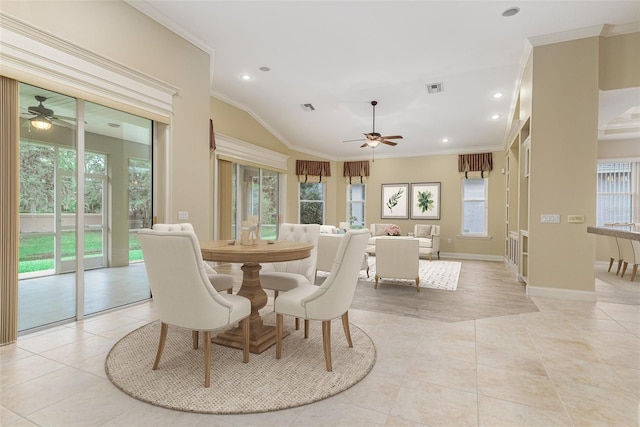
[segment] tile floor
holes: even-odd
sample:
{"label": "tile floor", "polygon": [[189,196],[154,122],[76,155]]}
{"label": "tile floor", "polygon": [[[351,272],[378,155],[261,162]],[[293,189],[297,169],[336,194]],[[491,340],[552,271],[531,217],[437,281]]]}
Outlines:
{"label": "tile floor", "polygon": [[153,303],[149,302],[21,337],[16,344],[0,347],[0,425],[5,426],[288,426],[587,426],[638,426],[640,419],[640,305],[608,301],[588,302],[533,298],[538,311],[527,310],[518,314],[489,316],[463,321],[441,321],[371,310],[351,309],[349,318],[372,337],[378,352],[376,365],[365,379],[347,391],[328,399],[306,406],[264,414],[218,416],[186,413],[160,408],[132,399],[114,387],[106,377],[103,366],[107,352],[118,339],[130,331],[156,318]]}

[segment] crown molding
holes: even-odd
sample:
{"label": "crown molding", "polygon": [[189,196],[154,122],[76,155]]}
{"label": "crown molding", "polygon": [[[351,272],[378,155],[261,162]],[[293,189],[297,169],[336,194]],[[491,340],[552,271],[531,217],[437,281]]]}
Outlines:
{"label": "crown molding", "polygon": [[601,35],[606,25],[595,25],[593,26],[585,27],[577,29],[539,36],[529,37],[528,39],[532,46],[535,47],[551,44],[558,43],[592,37],[596,37]]}
{"label": "crown molding", "polygon": [[640,32],[640,21],[637,21],[618,25],[610,25],[608,24],[604,26],[601,36],[606,37],[616,36],[620,35],[633,33]]}
{"label": "crown molding", "polygon": [[49,81],[131,106],[167,118],[172,117],[173,105],[173,95],[179,92],[178,88],[105,57],[99,55],[0,11],[0,29],[2,33],[2,42],[0,46],[0,73],[19,79],[31,76]]}

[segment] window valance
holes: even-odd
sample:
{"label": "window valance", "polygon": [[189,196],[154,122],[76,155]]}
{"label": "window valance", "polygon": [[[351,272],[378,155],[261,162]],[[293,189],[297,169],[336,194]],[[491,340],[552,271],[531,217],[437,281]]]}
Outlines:
{"label": "window valance", "polygon": [[465,178],[468,178],[468,172],[480,172],[483,179],[486,172],[489,173],[493,168],[492,153],[487,153],[461,154],[458,159],[458,171],[465,174]]}
{"label": "window valance", "polygon": [[296,175],[298,176],[299,182],[325,182],[327,177],[331,175],[330,168],[330,162],[305,160],[296,160]]}
{"label": "window valance", "polygon": [[360,183],[364,183],[369,175],[369,161],[356,161],[352,162],[344,162],[343,176],[349,177],[349,184],[352,184],[352,177],[359,177]]}

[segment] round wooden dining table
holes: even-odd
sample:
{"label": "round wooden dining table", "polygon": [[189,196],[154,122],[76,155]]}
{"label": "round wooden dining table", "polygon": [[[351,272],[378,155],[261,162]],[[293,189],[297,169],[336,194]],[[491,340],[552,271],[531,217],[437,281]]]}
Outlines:
{"label": "round wooden dining table", "polygon": [[[275,344],[275,326],[265,325],[261,316],[259,310],[266,306],[268,298],[260,283],[259,274],[261,267],[260,263],[289,261],[309,258],[313,245],[309,243],[290,241],[259,241],[253,245],[230,244],[226,239],[221,241],[208,241],[200,243],[203,260],[209,261],[237,263],[243,263],[241,268],[243,272],[242,284],[238,294],[249,299],[251,303],[250,328],[250,353],[261,353]],[[217,335],[212,341],[225,346],[243,349],[242,329],[238,326]]]}

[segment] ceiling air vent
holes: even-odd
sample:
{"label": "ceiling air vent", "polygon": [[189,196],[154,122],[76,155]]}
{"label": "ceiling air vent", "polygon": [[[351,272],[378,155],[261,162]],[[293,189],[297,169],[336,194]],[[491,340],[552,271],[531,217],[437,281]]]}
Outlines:
{"label": "ceiling air vent", "polygon": [[301,107],[306,111],[314,111],[315,109],[315,108],[312,104],[308,103],[304,104],[301,104]]}
{"label": "ceiling air vent", "polygon": [[439,93],[442,92],[443,88],[443,83],[441,82],[437,82],[439,83],[431,83],[426,85],[429,94]]}

